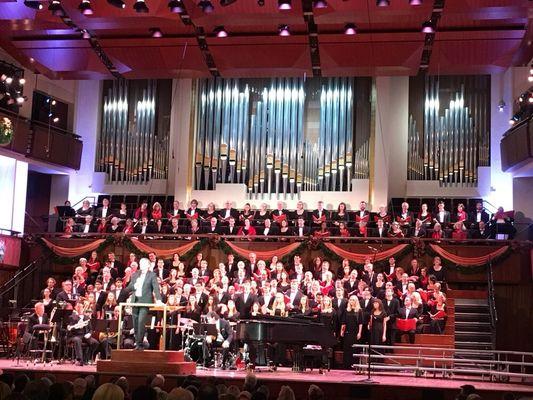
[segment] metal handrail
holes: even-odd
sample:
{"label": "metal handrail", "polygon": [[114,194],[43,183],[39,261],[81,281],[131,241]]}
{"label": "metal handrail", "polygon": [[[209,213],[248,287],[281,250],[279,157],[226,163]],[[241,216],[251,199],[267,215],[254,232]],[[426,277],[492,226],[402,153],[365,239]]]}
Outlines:
{"label": "metal handrail", "polygon": [[[372,349],[383,349],[390,350],[394,349],[409,350],[439,351],[444,351],[454,353],[471,353],[473,352],[483,354],[510,355],[522,356],[527,357],[533,357],[533,352],[512,351],[508,350],[482,350],[462,349],[450,347],[437,347],[415,346],[408,346],[396,345],[392,346],[386,345],[372,345]],[[355,344],[351,346],[354,348],[368,348],[368,344]]]}
{"label": "metal handrail", "polygon": [[13,289],[38,268],[40,262],[47,258],[43,255],[33,261],[25,267],[19,270],[13,277],[3,284],[0,288],[0,299],[8,292]]}
{"label": "metal handrail", "polygon": [[80,200],[73,204],[71,204],[72,209],[73,208],[81,203],[87,199],[92,199],[92,204],[95,205],[96,203],[96,196],[85,196]]}
{"label": "metal handrail", "polygon": [[492,261],[490,258],[487,267],[488,291],[488,296],[489,310],[491,322],[491,326],[494,330],[498,321],[497,311],[496,307],[495,296],[495,292],[493,276]]}

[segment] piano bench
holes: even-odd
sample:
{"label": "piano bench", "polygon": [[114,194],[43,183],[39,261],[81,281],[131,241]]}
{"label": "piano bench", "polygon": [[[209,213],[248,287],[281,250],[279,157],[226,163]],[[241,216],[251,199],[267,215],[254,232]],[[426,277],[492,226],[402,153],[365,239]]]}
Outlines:
{"label": "piano bench", "polygon": [[317,364],[320,370],[325,369],[329,371],[331,367],[331,360],[333,353],[331,349],[324,350],[322,349],[304,348],[302,353],[303,359],[303,366],[304,370],[308,368],[312,371]]}

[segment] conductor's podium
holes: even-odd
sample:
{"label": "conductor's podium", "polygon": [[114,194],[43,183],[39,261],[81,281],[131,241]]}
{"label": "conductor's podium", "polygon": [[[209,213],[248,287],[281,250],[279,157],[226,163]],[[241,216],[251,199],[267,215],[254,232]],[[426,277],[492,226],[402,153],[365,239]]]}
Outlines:
{"label": "conductor's podium", "polygon": [[183,351],[173,351],[147,350],[141,351],[120,349],[111,351],[111,360],[99,360],[97,363],[97,372],[101,372],[117,374],[149,374],[158,373],[166,375],[188,375],[195,374],[196,370],[196,363],[185,361]]}

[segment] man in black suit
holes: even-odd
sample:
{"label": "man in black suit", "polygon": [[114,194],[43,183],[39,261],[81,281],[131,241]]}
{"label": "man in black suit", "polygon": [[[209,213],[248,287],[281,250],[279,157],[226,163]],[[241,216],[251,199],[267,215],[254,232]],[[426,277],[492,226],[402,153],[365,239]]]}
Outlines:
{"label": "man in black suit", "polygon": [[85,219],[84,224],[78,226],[76,231],[79,233],[93,233],[97,231],[96,227],[93,223],[93,219],[92,215],[87,215],[83,218]]}
{"label": "man in black suit", "polygon": [[62,282],[62,291],[58,293],[56,297],[56,301],[61,302],[72,302],[76,300],[77,300],[77,296],[73,294],[72,289],[73,284],[71,280],[67,280]]}
{"label": "man in black suit", "polygon": [[376,228],[374,228],[372,236],[374,237],[385,238],[387,237],[387,233],[389,228],[384,222],[382,219],[378,219]]}
{"label": "man in black suit", "polygon": [[296,227],[293,228],[293,234],[294,236],[303,237],[309,236],[311,234],[311,230],[309,227],[305,226],[305,220],[302,218],[298,218]]}
{"label": "man in black suit", "polygon": [[168,234],[172,234],[176,235],[182,233],[181,227],[179,225],[179,219],[175,217],[173,217],[169,226],[167,226],[165,232]]}
{"label": "man in black suit", "polygon": [[279,231],[278,227],[274,226],[272,226],[271,220],[267,218],[267,219],[264,220],[264,228],[258,228],[258,237],[263,236],[267,236],[265,237],[279,235]]}
{"label": "man in black suit", "polygon": [[82,343],[86,343],[89,348],[89,356],[91,361],[99,345],[98,341],[92,337],[92,333],[91,320],[90,316],[84,314],[84,304],[81,302],[77,302],[73,311],[67,322],[67,343],[73,345],[76,361],[76,365],[82,366],[84,363],[84,358],[83,354]]}
{"label": "man in black suit", "polygon": [[[230,217],[228,221],[228,226],[224,228],[221,228],[221,233],[227,235],[237,235],[238,231],[238,227],[236,226],[235,225],[235,221],[236,222],[234,217]],[[216,218],[212,218],[215,219],[216,221]]]}
{"label": "man in black suit", "polygon": [[119,304],[123,302],[126,302],[128,297],[129,297],[129,293],[127,291],[123,286],[123,282],[122,278],[117,278],[115,281],[115,288],[114,293],[117,300],[117,304]]}
{"label": "man in black suit", "polygon": [[98,220],[103,219],[108,219],[108,220],[113,216],[113,212],[109,206],[109,199],[105,197],[102,201],[102,206],[97,208],[95,215],[95,216]]}
{"label": "man in black suit", "polygon": [[370,316],[372,311],[372,304],[374,300],[371,294],[371,291],[369,287],[367,287],[363,290],[362,295],[359,299],[360,305],[363,312],[363,336],[365,339],[367,342],[369,337],[368,332],[368,324],[370,320]]}
{"label": "man in black suit", "polygon": [[121,262],[115,258],[115,254],[113,252],[109,252],[111,253],[108,253],[108,265],[111,270],[111,274],[113,275],[113,270],[115,270],[117,274],[117,276],[122,277],[124,277],[125,267],[125,265]]}
{"label": "man in black suit", "polygon": [[165,263],[163,259],[159,258],[160,259],[157,259],[156,265],[153,271],[155,272],[158,278],[162,281],[166,279],[169,275],[170,274],[169,270],[165,267]]}
{"label": "man in black suit", "polygon": [[135,225],[134,229],[134,233],[144,235],[150,232],[150,226],[149,222],[148,217],[144,216],[145,217],[142,217],[140,222]]}
{"label": "man in black suit", "polygon": [[210,312],[207,316],[208,323],[216,325],[217,335],[214,339],[210,336],[208,336],[206,341],[212,348],[222,348],[223,354],[223,363],[222,368],[225,369],[228,367],[227,365],[229,350],[233,340],[233,330],[228,321],[224,319],[220,318],[218,314],[214,312]]}
{"label": "man in black suit", "polygon": [[327,210],[324,209],[324,205],[323,201],[319,201],[317,205],[317,209],[315,209],[312,213],[312,217],[313,225],[315,225],[319,228],[322,223],[323,222],[327,222],[328,218],[328,215]]}
{"label": "man in black suit", "polygon": [[469,217],[469,220],[471,224],[472,228],[478,228],[480,223],[482,222],[486,225],[489,221],[490,219],[490,215],[484,210],[482,202],[477,202],[475,211],[472,212]]}
{"label": "man in black suit", "polygon": [[425,238],[427,233],[426,230],[423,225],[421,220],[417,219],[414,226],[409,233],[409,236],[415,238]]}
{"label": "man in black suit", "polygon": [[209,224],[208,226],[204,228],[204,233],[209,234],[218,234],[223,233],[223,231],[219,226],[216,217],[212,217],[209,222]]}
{"label": "man in black suit", "polygon": [[239,312],[241,319],[249,319],[251,310],[253,304],[256,300],[256,296],[251,293],[251,285],[249,281],[246,281],[243,285],[243,293],[239,294],[236,298],[236,307]]}
{"label": "man in black suit", "polygon": [[474,229],[472,233],[472,238],[475,239],[491,239],[492,237],[491,231],[486,227],[486,223],[484,221],[480,221],[477,225],[478,225],[479,229]]}
{"label": "man in black suit", "polygon": [[208,300],[208,296],[205,291],[205,283],[203,279],[199,279],[194,286],[195,287],[195,291],[194,295],[196,298],[198,306],[202,309],[203,309],[205,305],[206,305]]}
{"label": "man in black suit", "polygon": [[[157,304],[161,304],[161,297],[159,285],[157,280],[157,276],[154,272],[149,271],[150,261],[143,257],[139,262],[139,270],[133,274],[129,284],[127,290],[132,293],[132,303],[153,303],[154,297]],[[148,312],[148,307],[133,307],[132,311],[136,345],[135,350],[144,350],[144,338],[146,331],[146,319]]]}
{"label": "man in black suit", "polygon": [[439,222],[444,230],[450,223],[451,221],[450,211],[445,210],[445,205],[443,201],[438,202],[438,209],[435,215],[434,222]]}
{"label": "man in black suit", "polygon": [[49,321],[49,317],[45,312],[45,307],[43,303],[39,302],[34,305],[34,313],[30,315],[27,321],[26,329],[23,335],[23,341],[26,346],[32,341],[32,347],[35,342],[35,338],[38,338],[38,336],[42,336],[42,332],[46,331],[50,329]]}
{"label": "man in black suit", "polygon": [[301,299],[303,295],[301,291],[299,289],[299,284],[298,280],[294,279],[290,281],[290,288],[285,292],[285,296],[289,298],[289,300],[286,305],[290,311],[294,309],[298,309],[299,308]]}
{"label": "man in black suit", "polygon": [[397,298],[394,297],[394,290],[390,288],[385,290],[385,298],[383,301],[383,308],[389,319],[387,323],[386,336],[387,339],[386,344],[390,346],[394,344],[394,340],[396,336],[396,317],[398,316],[400,308],[400,304]]}
{"label": "man in black suit", "polygon": [[219,218],[222,222],[227,223],[229,222],[229,218],[232,217],[235,219],[239,218],[238,217],[238,213],[236,209],[232,208],[232,203],[228,200],[225,204],[225,208],[220,210],[219,211]]}
{"label": "man in black suit", "polygon": [[340,328],[343,323],[347,305],[348,301],[345,296],[345,292],[344,289],[338,288],[336,290],[335,297],[332,301],[332,308],[336,311],[336,315],[337,321],[336,320],[337,334],[339,338]]}
{"label": "man in black suit", "polygon": [[[400,308],[398,313],[396,317],[397,320],[406,320],[413,319],[418,320],[419,315],[418,314],[418,310],[411,305],[411,296],[406,296],[404,300],[404,307]],[[409,342],[414,345],[415,340],[415,336],[416,328],[408,331],[403,331],[397,330],[395,342],[399,340],[403,334],[409,334]]]}
{"label": "man in black suit", "polygon": [[102,281],[101,279],[97,279],[95,282],[94,286],[95,306],[95,310],[97,311],[101,311],[104,304],[107,299],[107,292],[103,290],[103,286]]}

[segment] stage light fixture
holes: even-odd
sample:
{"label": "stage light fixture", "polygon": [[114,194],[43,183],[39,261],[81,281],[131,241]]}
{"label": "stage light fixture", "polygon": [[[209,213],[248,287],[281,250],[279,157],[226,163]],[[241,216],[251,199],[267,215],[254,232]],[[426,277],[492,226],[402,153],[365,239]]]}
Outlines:
{"label": "stage light fixture", "polygon": [[53,118],[53,122],[56,123],[60,122],[59,121],[59,119],[60,118],[57,117]]}
{"label": "stage light fixture", "polygon": [[218,26],[214,29],[214,33],[215,33],[217,37],[222,38],[224,38],[228,36],[228,34],[224,27],[222,26]]}
{"label": "stage light fixture", "polygon": [[11,77],[6,77],[5,81],[7,85],[8,84],[11,84],[13,80],[13,78]]}
{"label": "stage light fixture", "polygon": [[48,9],[54,16],[59,16],[59,17],[64,15],[64,13],[59,0],[52,0],[52,1],[49,6]]}
{"label": "stage light fixture", "polygon": [[20,85],[24,85],[26,82],[27,81],[23,78],[21,78],[20,77],[19,82]]}
{"label": "stage light fixture", "polygon": [[263,0],[257,0],[257,2],[258,6],[262,6],[261,7],[265,5],[265,1]]}
{"label": "stage light fixture", "polygon": [[280,25],[278,29],[280,37],[281,36],[290,36],[290,31],[288,25]]}
{"label": "stage light fixture", "polygon": [[354,35],[357,33],[357,29],[355,24],[351,23],[347,23],[345,26],[344,30],[344,34],[349,35]]}
{"label": "stage light fixture", "polygon": [[202,10],[205,13],[210,13],[214,11],[214,7],[211,1],[207,0],[203,0],[199,2],[198,5]]}
{"label": "stage light fixture", "polygon": [[179,14],[184,12],[185,11],[182,2],[177,0],[171,0],[170,2],[169,0],[168,6],[169,10],[173,13],[177,13]]}
{"label": "stage light fixture", "polygon": [[533,75],[529,75],[528,78],[528,82],[533,82]]}
{"label": "stage light fixture", "polygon": [[418,6],[422,5],[423,0],[409,0],[409,4],[412,6]]}
{"label": "stage light fixture", "polygon": [[290,10],[292,9],[291,0],[278,0],[278,9],[283,11]]}
{"label": "stage light fixture", "polygon": [[431,21],[427,21],[422,24],[422,32],[428,34],[436,33],[435,32],[435,28],[432,22]]}
{"label": "stage light fixture", "polygon": [[93,13],[90,0],[82,0],[78,8],[83,15],[92,15]]}
{"label": "stage light fixture", "polygon": [[109,4],[117,8],[124,9],[126,6],[125,2],[121,0],[107,0],[108,4]]}
{"label": "stage light fixture", "polygon": [[91,37],[90,33],[86,30],[82,30],[82,38],[85,39],[90,39]]}
{"label": "stage light fixture", "polygon": [[16,101],[19,105],[20,104],[24,103],[25,99],[23,96],[19,95],[16,97]]}
{"label": "stage light fixture", "polygon": [[376,0],[376,5],[379,7],[386,7],[390,5],[390,0]]}
{"label": "stage light fixture", "polygon": [[499,112],[503,112],[506,106],[506,104],[504,100],[502,98],[498,104],[498,110]]}
{"label": "stage light fixture", "polygon": [[163,35],[162,31],[159,28],[155,27],[154,28],[150,28],[149,31],[151,32],[151,36],[154,38],[161,38]]}
{"label": "stage light fixture", "polygon": [[25,6],[29,8],[37,10],[41,10],[43,9],[43,5],[41,1],[31,1],[25,0],[24,3]]}
{"label": "stage light fixture", "polygon": [[136,1],[133,6],[134,10],[138,13],[148,13],[149,11],[149,9],[146,4],[144,0],[136,0]]}
{"label": "stage light fixture", "polygon": [[327,1],[325,0],[315,0],[313,3],[313,7],[316,9],[323,9],[328,7]]}

